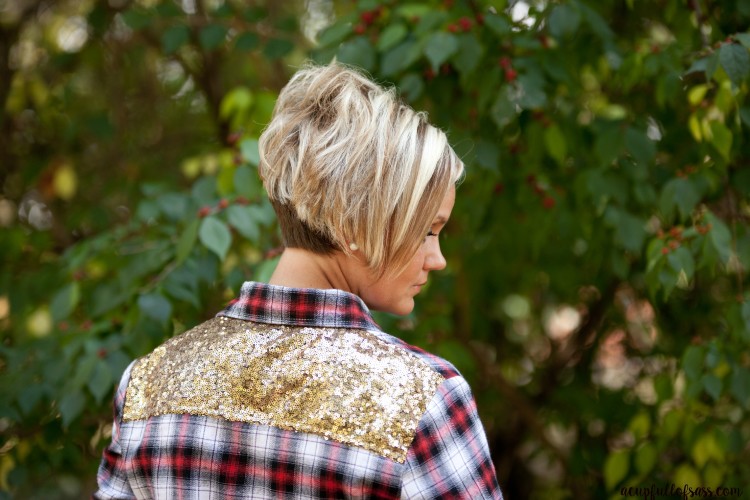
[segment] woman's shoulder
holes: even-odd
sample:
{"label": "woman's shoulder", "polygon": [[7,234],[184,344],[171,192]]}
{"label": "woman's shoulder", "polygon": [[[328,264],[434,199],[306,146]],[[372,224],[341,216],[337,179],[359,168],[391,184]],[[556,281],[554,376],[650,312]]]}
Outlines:
{"label": "woman's shoulder", "polygon": [[421,348],[408,343],[397,337],[382,331],[372,331],[371,333],[387,343],[399,347],[429,366],[433,370],[440,374],[445,380],[457,377],[461,377],[461,374],[453,364],[446,360]]}

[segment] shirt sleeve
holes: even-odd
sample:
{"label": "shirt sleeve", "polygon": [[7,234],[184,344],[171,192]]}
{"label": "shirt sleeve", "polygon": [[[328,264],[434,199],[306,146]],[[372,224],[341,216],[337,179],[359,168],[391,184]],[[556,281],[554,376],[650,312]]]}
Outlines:
{"label": "shirt sleeve", "polygon": [[440,386],[419,423],[414,440],[407,454],[402,485],[402,498],[447,499],[503,499],[497,479],[495,469],[490,457],[488,442],[470,389],[463,377],[457,376],[447,380]]}
{"label": "shirt sleeve", "polygon": [[98,491],[92,495],[92,500],[131,500],[136,498],[129,485],[126,475],[125,462],[122,455],[122,448],[120,440],[120,434],[124,403],[128,383],[133,363],[125,370],[114,398],[114,419],[112,431],[112,442],[104,449],[102,458],[97,475]]}

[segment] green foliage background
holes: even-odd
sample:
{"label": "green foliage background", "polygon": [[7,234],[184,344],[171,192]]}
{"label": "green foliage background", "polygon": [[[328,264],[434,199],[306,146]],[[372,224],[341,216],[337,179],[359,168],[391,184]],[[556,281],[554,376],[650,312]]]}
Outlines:
{"label": "green foliage background", "polygon": [[750,7],[746,1],[664,0],[474,1],[309,2],[126,0],[27,0],[0,4],[0,330],[0,498],[82,498],[92,490],[99,457],[111,431],[111,395],[127,362],[216,313],[246,279],[267,279],[280,249],[274,216],[257,176],[257,137],[270,116],[277,91],[307,57],[324,63],[333,58],[363,68],[379,81],[397,86],[403,98],[447,131],[468,168],[443,245],[450,266],[429,285],[411,317],[377,317],[386,330],[454,362],[473,386],[503,489],[509,498],[619,498],[622,487],[672,484],[709,487],[750,486],[750,294],[746,285],[750,266],[750,152],[746,146],[750,124]]}

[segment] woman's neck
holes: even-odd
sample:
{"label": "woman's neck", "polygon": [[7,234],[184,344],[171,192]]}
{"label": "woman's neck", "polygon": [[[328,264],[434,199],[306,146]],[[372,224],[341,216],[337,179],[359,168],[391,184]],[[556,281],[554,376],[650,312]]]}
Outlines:
{"label": "woman's neck", "polygon": [[338,289],[350,292],[354,291],[347,279],[338,254],[328,255],[319,255],[306,250],[295,248],[286,248],[282,254],[278,264],[270,279],[268,284],[299,288]]}

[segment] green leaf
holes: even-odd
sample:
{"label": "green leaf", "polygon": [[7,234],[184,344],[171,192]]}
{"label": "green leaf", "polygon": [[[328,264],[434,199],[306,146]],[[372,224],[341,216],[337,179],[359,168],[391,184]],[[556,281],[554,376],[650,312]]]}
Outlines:
{"label": "green leaf", "polygon": [[406,26],[401,23],[394,23],[396,24],[391,24],[382,31],[377,43],[377,50],[380,52],[384,52],[393,47],[404,39],[408,33]]}
{"label": "green leaf", "polygon": [[646,439],[649,435],[651,424],[651,420],[649,415],[646,411],[641,411],[633,417],[629,423],[628,428],[633,434],[636,440],[641,440]]}
{"label": "green leaf", "polygon": [[567,155],[567,145],[565,137],[557,124],[552,124],[545,129],[544,134],[544,141],[547,151],[552,158],[556,160],[558,164],[562,165],[564,162]]}
{"label": "green leaf", "polygon": [[580,13],[575,8],[568,4],[562,4],[554,7],[550,13],[548,19],[549,30],[553,37],[557,38],[561,38],[574,33],[578,30],[581,18]]}
{"label": "green leaf", "polygon": [[419,38],[433,31],[446,21],[448,17],[447,13],[439,10],[431,9],[420,17],[414,32]]}
{"label": "green leaf", "polygon": [[605,213],[605,219],[608,225],[615,228],[615,241],[623,248],[634,253],[640,253],[646,236],[644,221],[622,210],[610,206]]}
{"label": "green leaf", "polygon": [[419,98],[421,96],[424,89],[424,81],[417,73],[407,73],[399,82],[398,86],[407,101],[412,102]]}
{"label": "green leaf", "polygon": [[672,480],[674,484],[681,485],[696,485],[701,484],[701,478],[698,472],[691,466],[687,464],[682,464],[676,469]]}
{"label": "green leaf", "polygon": [[411,66],[420,56],[421,52],[420,47],[415,41],[407,39],[385,53],[381,60],[381,71],[384,76],[391,76]]}
{"label": "green leaf", "polygon": [[508,35],[512,32],[512,26],[510,22],[506,19],[498,15],[492,14],[487,14],[484,19],[485,25],[490,28],[493,32],[501,37]]}
{"label": "green leaf", "polygon": [[266,19],[269,15],[268,10],[262,7],[258,6],[249,6],[245,11],[243,15],[244,19],[250,22],[257,22]]}
{"label": "green leaf", "polygon": [[701,380],[703,386],[706,391],[714,400],[718,400],[721,395],[722,388],[722,384],[721,380],[716,376],[712,374],[704,374]]}
{"label": "green leaf", "polygon": [[649,139],[645,133],[633,128],[628,128],[625,137],[625,146],[629,153],[640,163],[646,165],[650,164],[653,160],[656,154],[656,147],[653,141]]}
{"label": "green leaf", "polygon": [[705,350],[699,346],[691,345],[686,348],[683,354],[682,361],[682,368],[688,380],[697,380],[703,371],[703,366],[705,355]]}
{"label": "green leaf", "polygon": [[747,48],[750,48],[750,33],[737,33],[733,35],[734,38]]}
{"label": "green leaf", "polygon": [[268,41],[263,49],[263,54],[268,58],[272,60],[280,59],[290,53],[294,49],[294,45],[290,40],[273,38]]}
{"label": "green leaf", "polygon": [[433,71],[437,72],[441,64],[450,58],[453,54],[457,52],[459,45],[456,36],[445,32],[437,32],[429,36],[426,41],[424,49],[424,53],[427,58],[431,62]]}
{"label": "green leaf", "polygon": [[714,52],[707,56],[693,62],[689,69],[684,73],[687,75],[697,72],[704,72],[706,80],[710,80],[713,76],[719,64],[719,58],[718,53]]}
{"label": "green leaf", "polygon": [[544,89],[545,82],[541,75],[534,73],[520,75],[517,81],[520,94],[517,103],[524,109],[538,109],[544,107],[547,103],[547,95]]}
{"label": "green leaf", "polygon": [[137,8],[130,8],[122,14],[122,18],[126,25],[132,29],[137,31],[147,27],[153,22],[155,16],[153,12]]}
{"label": "green leaf", "polygon": [[128,300],[131,295],[129,290],[125,289],[118,283],[106,283],[97,286],[92,294],[93,300],[93,305],[91,311],[91,316],[96,317],[108,312]]}
{"label": "green leaf", "polygon": [[173,3],[161,3],[156,6],[155,10],[158,15],[162,17],[178,17],[185,14],[178,6]]}
{"label": "green leaf", "polygon": [[53,321],[57,322],[68,317],[77,305],[80,299],[80,288],[78,282],[75,281],[68,284],[62,288],[54,295],[50,304],[50,310]]}
{"label": "green leaf", "polygon": [[267,283],[270,279],[279,261],[280,255],[271,259],[267,259],[261,262],[258,266],[255,271],[255,281],[263,283]]}
{"label": "green leaf", "polygon": [[235,44],[235,48],[239,50],[250,51],[255,49],[260,45],[260,40],[258,36],[254,33],[247,32],[242,34],[236,39]]}
{"label": "green leaf", "polygon": [[225,41],[228,30],[225,26],[214,24],[209,24],[202,28],[199,34],[199,40],[200,44],[205,50],[212,50],[218,48]]}
{"label": "green leaf", "polygon": [[254,216],[253,207],[234,205],[227,208],[227,217],[230,225],[236,229],[241,234],[253,243],[258,243],[260,236],[259,228]]}
{"label": "green leaf", "polygon": [[342,44],[339,49],[337,57],[341,63],[348,64],[360,67],[371,72],[375,65],[376,59],[376,53],[374,48],[367,38],[362,35]]}
{"label": "green leaf", "polygon": [[94,368],[93,374],[87,383],[87,386],[98,403],[101,403],[105,396],[109,394],[114,388],[114,380],[111,369],[103,359],[98,359]]}
{"label": "green leaf", "polygon": [[491,171],[499,171],[499,162],[500,150],[496,144],[485,140],[480,140],[476,146],[476,160],[479,165]]}
{"label": "green leaf", "polygon": [[452,59],[453,64],[462,75],[466,75],[472,73],[478,66],[484,54],[484,47],[473,33],[460,35],[458,38],[459,47]]}
{"label": "green leaf", "polygon": [[504,86],[497,95],[497,96],[490,110],[490,115],[499,129],[503,128],[517,117],[516,105],[509,94],[509,86]]}
{"label": "green leaf", "polygon": [[231,233],[225,223],[210,215],[202,220],[199,230],[199,238],[202,243],[222,260],[225,258],[231,243],[232,238]]}
{"label": "green leaf", "polygon": [[580,10],[583,16],[585,22],[589,25],[593,32],[597,34],[603,41],[608,42],[616,36],[607,22],[594,9],[583,3],[576,3],[576,5]]}
{"label": "green leaf", "polygon": [[702,468],[711,460],[721,463],[723,462],[725,453],[719,441],[713,432],[707,432],[698,438],[694,444],[691,453],[693,460],[698,467]]}
{"label": "green leaf", "polygon": [[674,207],[678,209],[682,219],[686,219],[691,215],[693,210],[701,199],[701,194],[689,179],[685,178],[675,178],[666,183],[661,194],[660,205],[661,209],[667,219],[671,219],[674,213]]}
{"label": "green leaf", "polygon": [[352,24],[342,20],[322,31],[317,37],[317,39],[319,46],[324,47],[339,43],[352,33]]}
{"label": "green leaf", "polygon": [[260,184],[260,180],[255,172],[249,167],[242,165],[235,169],[233,181],[235,191],[240,195],[250,200],[254,199],[262,195],[262,189]]}
{"label": "green leaf", "polygon": [[682,246],[668,253],[667,260],[672,268],[677,274],[684,272],[688,280],[692,279],[695,269],[695,265],[692,253],[688,249]]}
{"label": "green leaf", "polygon": [[84,408],[85,404],[85,398],[83,394],[79,389],[68,393],[61,399],[59,407],[62,418],[63,427],[67,428],[70,424],[73,421],[80,415]]}
{"label": "green leaf", "polygon": [[165,53],[169,55],[175,52],[183,45],[189,41],[189,30],[187,26],[183,25],[174,25],[167,29],[163,34],[161,39],[162,47]]}
{"label": "green leaf", "polygon": [[196,309],[200,309],[200,298],[198,290],[198,276],[189,269],[188,266],[181,266],[176,269],[167,276],[163,283],[164,291],[174,298],[192,304]]}
{"label": "green leaf", "polygon": [[724,222],[711,213],[706,213],[706,221],[711,224],[711,228],[707,234],[707,242],[719,257],[720,261],[724,264],[728,263],[732,254],[732,240],[731,233]]}
{"label": "green leaf", "polygon": [[635,467],[639,474],[646,477],[653,469],[656,465],[658,460],[658,449],[651,443],[645,443],[636,451],[635,458]]}
{"label": "green leaf", "polygon": [[710,124],[711,134],[712,132],[711,142],[716,148],[724,159],[728,161],[730,160],[730,155],[733,137],[731,131],[723,123],[716,121],[711,121]]}
{"label": "green leaf", "polygon": [[159,293],[149,293],[139,296],[137,303],[140,310],[144,315],[158,321],[163,324],[167,322],[172,312],[172,305],[169,300]]}
{"label": "green leaf", "polygon": [[745,126],[750,127],[750,107],[741,107],[739,110],[739,114],[742,122]]}
{"label": "green leaf", "polygon": [[746,410],[750,410],[750,370],[739,365],[735,365],[733,369],[730,385],[730,392],[736,399]]}
{"label": "green leaf", "polygon": [[733,83],[738,87],[750,72],[750,55],[747,48],[735,43],[724,43],[719,50],[719,59],[722,66]]}
{"label": "green leaf", "polygon": [[240,150],[242,158],[250,164],[257,167],[260,161],[259,154],[258,143],[257,139],[246,139],[241,142],[240,146]]}
{"label": "green leaf", "polygon": [[177,244],[175,261],[178,265],[185,261],[191,252],[197,240],[199,221],[198,219],[193,219],[188,225],[180,237]]}
{"label": "green leaf", "polygon": [[612,491],[627,475],[630,465],[630,456],[628,450],[621,450],[610,453],[605,460],[603,473],[605,485],[608,491]]}

